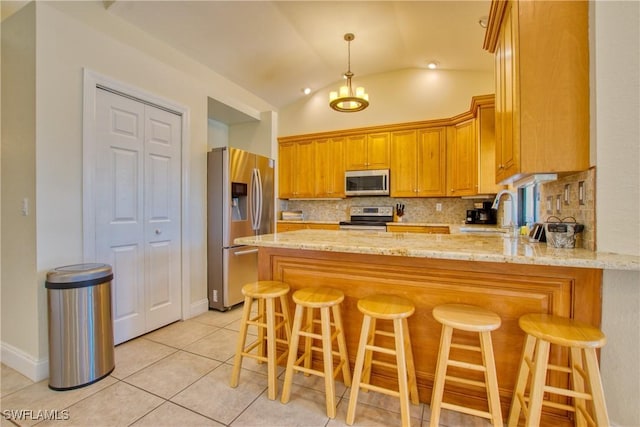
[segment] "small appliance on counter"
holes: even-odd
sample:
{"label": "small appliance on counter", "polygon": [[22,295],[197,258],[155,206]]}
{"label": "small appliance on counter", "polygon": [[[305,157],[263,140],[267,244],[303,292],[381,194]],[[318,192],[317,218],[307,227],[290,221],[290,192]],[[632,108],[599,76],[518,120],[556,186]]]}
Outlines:
{"label": "small appliance on counter", "polygon": [[469,210],[466,211],[466,215],[465,224],[490,224],[494,225],[497,224],[496,211],[492,209],[492,201],[486,201],[484,202],[479,202],[474,204],[475,209]]}
{"label": "small appliance on counter", "polygon": [[550,216],[545,223],[545,233],[548,246],[555,248],[575,248],[577,234],[583,231],[584,227],[582,224],[578,224],[574,217],[566,217],[561,219],[555,216]]}

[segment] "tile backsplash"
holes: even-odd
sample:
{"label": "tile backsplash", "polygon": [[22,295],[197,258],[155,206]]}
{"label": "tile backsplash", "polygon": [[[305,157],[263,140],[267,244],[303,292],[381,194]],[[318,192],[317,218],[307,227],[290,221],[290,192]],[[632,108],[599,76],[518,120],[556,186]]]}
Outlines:
{"label": "tile backsplash", "polygon": [[357,197],[335,200],[280,200],[280,210],[302,210],[306,221],[343,221],[349,219],[349,209],[353,206],[394,206],[398,203],[405,204],[405,214],[403,218],[405,222],[442,224],[463,224],[466,216],[466,210],[474,208],[473,203],[478,200],[454,198],[402,198],[380,197]]}
{"label": "tile backsplash", "polygon": [[584,231],[578,235],[575,246],[591,250],[596,248],[595,235],[595,183],[596,175],[595,168],[590,168],[589,170],[566,176],[554,181],[546,183],[540,186],[539,218],[544,221],[553,216],[563,219],[569,217],[575,218],[576,222],[584,225]]}

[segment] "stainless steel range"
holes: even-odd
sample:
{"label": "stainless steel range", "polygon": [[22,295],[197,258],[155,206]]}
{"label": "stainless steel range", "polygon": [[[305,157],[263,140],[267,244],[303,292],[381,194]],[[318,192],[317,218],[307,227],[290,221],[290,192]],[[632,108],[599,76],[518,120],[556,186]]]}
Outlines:
{"label": "stainless steel range", "polygon": [[393,222],[393,207],[350,207],[350,220],[340,222],[340,229],[345,230],[361,230],[382,231],[386,231],[386,222]]}

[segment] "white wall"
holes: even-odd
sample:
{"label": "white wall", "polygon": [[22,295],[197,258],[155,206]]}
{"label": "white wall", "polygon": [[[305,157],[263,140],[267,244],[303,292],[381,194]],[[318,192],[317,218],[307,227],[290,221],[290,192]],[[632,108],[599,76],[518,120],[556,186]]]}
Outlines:
{"label": "white wall", "polygon": [[[609,2],[597,1],[591,3],[592,103],[592,142],[596,147],[596,198],[597,250],[640,256],[640,98],[640,2]],[[603,311],[602,328],[608,340],[601,353],[601,371],[611,422],[615,425],[640,426],[640,364],[638,357],[640,348],[640,272],[618,271],[605,271],[603,282]]]}
{"label": "white wall", "polygon": [[[9,349],[39,363],[47,357],[46,307],[44,283],[46,272],[57,266],[83,262],[82,197],[82,135],[83,69],[87,68],[108,77],[188,108],[190,120],[188,132],[190,150],[188,163],[189,235],[184,236],[183,248],[189,253],[191,304],[197,304],[206,298],[206,156],[208,137],[207,98],[238,100],[238,105],[246,105],[256,111],[268,111],[274,109],[267,103],[176,51],[138,31],[104,10],[103,2],[37,2],[28,7],[35,8],[35,19],[23,30],[35,37],[35,82],[21,81],[21,93],[33,92],[35,109],[35,141],[26,141],[35,152],[35,177],[31,166],[38,212],[31,230],[36,234],[36,247],[30,247],[37,256],[31,266],[3,262],[3,275],[13,279],[10,284],[3,280],[2,291],[13,290],[25,300],[23,305],[13,303],[2,306],[2,350]],[[22,246],[22,241],[10,235],[2,234],[5,254]],[[14,171],[3,169],[2,182],[10,183],[21,177]],[[263,145],[270,147],[273,142],[266,140]],[[271,136],[270,130],[262,135]]]}
{"label": "white wall", "polygon": [[370,97],[370,106],[361,112],[353,113],[341,113],[330,109],[328,101],[329,92],[337,89],[343,82],[338,81],[279,111],[278,136],[283,136],[397,123],[409,122],[452,117],[468,110],[473,96],[495,93],[495,84],[493,72],[471,72],[419,69],[406,69],[390,73],[359,77],[354,76],[354,84],[364,86]]}

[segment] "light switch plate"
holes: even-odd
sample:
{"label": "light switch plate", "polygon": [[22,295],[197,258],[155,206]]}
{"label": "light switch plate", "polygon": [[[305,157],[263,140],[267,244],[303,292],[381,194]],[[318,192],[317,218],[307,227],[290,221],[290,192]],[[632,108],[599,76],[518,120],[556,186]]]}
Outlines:
{"label": "light switch plate", "polygon": [[584,181],[580,181],[578,184],[578,200],[580,205],[584,205],[585,203],[585,189],[584,187],[585,183]]}

